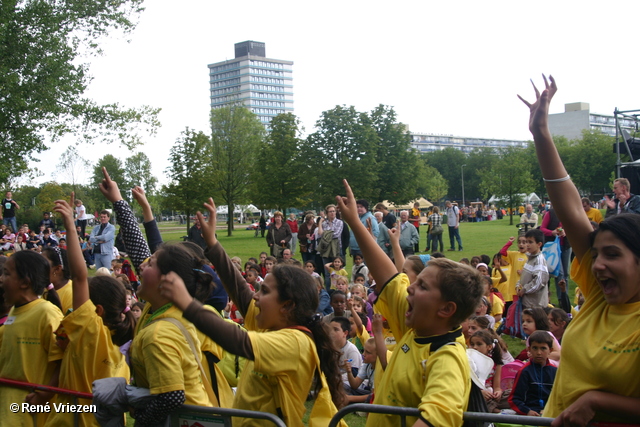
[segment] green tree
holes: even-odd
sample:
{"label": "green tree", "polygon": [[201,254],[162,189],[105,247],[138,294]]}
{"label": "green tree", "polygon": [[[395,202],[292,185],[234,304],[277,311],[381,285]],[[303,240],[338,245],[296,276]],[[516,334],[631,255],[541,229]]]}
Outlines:
{"label": "green tree", "polygon": [[303,148],[303,141],[299,135],[301,130],[299,121],[293,113],[279,114],[271,120],[271,131],[260,144],[259,155],[259,160],[256,164],[256,179],[253,180],[252,201],[262,208],[274,208],[283,210],[289,207],[301,207],[310,203],[313,185],[313,176],[311,168],[307,163],[307,156]]}
{"label": "green tree", "polygon": [[[491,168],[484,169],[480,171],[481,180],[480,189],[487,198],[491,195],[495,195],[498,198],[506,201],[508,207],[512,209],[522,202],[521,193],[530,193],[534,187],[534,183],[528,168],[528,159],[526,155],[526,151],[516,147],[509,147],[499,150],[499,154],[500,160]],[[510,224],[513,225],[513,217],[511,214],[510,219]]]}
{"label": "green tree", "polygon": [[461,165],[466,164],[467,157],[465,153],[458,149],[453,147],[446,147],[444,150],[425,153],[429,164],[438,170],[442,176],[447,181],[449,188],[448,196],[452,199],[462,199]]}
{"label": "green tree", "polygon": [[211,196],[216,197],[213,191],[213,178],[212,163],[210,153],[210,138],[202,132],[197,132],[187,128],[176,141],[175,145],[171,150],[169,159],[170,165],[165,172],[171,180],[169,184],[163,187],[162,192],[165,196],[163,204],[166,208],[183,212],[187,216],[186,228],[188,233],[190,226],[190,216],[202,207],[203,203]]}
{"label": "green tree", "polygon": [[370,114],[371,124],[378,136],[376,154],[377,163],[376,168],[377,172],[374,195],[375,200],[388,200],[396,204],[403,204],[415,199],[418,185],[418,173],[419,159],[418,155],[411,147],[411,135],[403,124],[398,122],[396,113],[392,107],[379,104]]}
{"label": "green tree", "polygon": [[423,155],[420,161],[422,165],[419,169],[418,176],[418,185],[416,195],[420,195],[431,201],[434,205],[438,205],[443,198],[448,194],[448,183],[435,168],[427,164],[426,159]]}
{"label": "green tree", "polygon": [[354,192],[358,197],[373,201],[377,200],[380,191],[376,189],[377,179],[377,160],[376,155],[379,138],[368,114],[355,111],[355,107],[337,106],[333,110],[324,111],[316,124],[317,131],[307,137],[307,143],[310,155],[311,169],[317,181],[315,192],[316,201],[323,205],[330,203],[335,200],[335,195],[344,193],[344,188],[341,180],[344,178],[348,180]]}
{"label": "green tree", "polygon": [[68,194],[66,194],[60,184],[56,182],[48,182],[42,185],[39,193],[36,199],[36,205],[39,211],[44,212],[52,212],[55,204],[55,201],[61,199],[68,199]]}
{"label": "green tree", "polygon": [[146,153],[140,152],[132,156],[126,158],[125,163],[125,170],[126,182],[132,187],[136,185],[142,187],[149,196],[153,195],[158,181],[156,177],[152,175],[151,163]]}
{"label": "green tree", "polygon": [[[491,169],[499,159],[499,155],[495,148],[482,147],[475,149],[468,154],[464,164],[466,165],[464,168],[465,200],[467,204],[471,201],[484,198],[480,190],[479,185],[481,178],[478,173],[481,169]],[[459,170],[461,177],[463,173]],[[457,169],[461,169],[459,165]]]}
{"label": "green tree", "polygon": [[121,189],[122,195],[125,200],[130,201],[127,190],[128,186],[124,169],[121,160],[110,154],[107,154],[97,161],[93,169],[91,195],[96,202],[96,209],[99,211],[105,208],[112,208],[111,204],[104,198],[100,192],[98,187],[104,178],[102,168],[105,167],[110,176],[111,179],[118,184]]}
{"label": "green tree", "polygon": [[574,183],[581,193],[589,197],[598,192],[598,194],[610,191],[610,173],[615,170],[616,160],[616,155],[611,148],[614,142],[614,138],[598,131],[594,131],[584,130],[581,139],[571,141],[571,148],[565,161],[566,167]]}
{"label": "green tree", "polygon": [[142,0],[85,1],[3,0],[0,5],[0,119],[0,160],[5,164],[11,163],[14,167],[0,172],[0,182],[5,182],[9,174],[18,174],[25,169],[31,153],[45,151],[47,139],[55,142],[63,135],[71,134],[90,141],[99,135],[101,142],[118,141],[130,147],[139,144],[142,134],[154,133],[158,127],[157,114],[159,110],[146,106],[136,109],[126,109],[117,104],[99,105],[84,95],[90,82],[89,66],[80,59],[85,52],[100,53],[99,43],[114,31],[128,33],[134,29],[135,21],[141,10]]}
{"label": "green tree", "polygon": [[264,127],[255,114],[244,107],[238,106],[231,106],[211,110],[211,154],[212,164],[215,180],[215,189],[227,205],[229,214],[228,227],[228,237],[233,234],[233,214],[235,206],[239,204],[245,204],[248,200],[250,186],[255,175],[254,170],[260,143],[264,136]]}

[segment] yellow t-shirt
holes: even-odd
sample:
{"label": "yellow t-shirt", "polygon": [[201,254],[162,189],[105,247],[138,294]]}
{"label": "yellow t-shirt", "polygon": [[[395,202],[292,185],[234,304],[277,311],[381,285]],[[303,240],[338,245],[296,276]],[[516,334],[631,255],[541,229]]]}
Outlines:
{"label": "yellow t-shirt", "polygon": [[343,268],[337,271],[331,267],[329,267],[331,289],[336,289],[336,285],[337,277],[339,276],[343,276],[348,278],[348,274],[346,270]]}
{"label": "yellow t-shirt", "polygon": [[603,220],[602,214],[601,214],[600,210],[593,208],[591,208],[586,214],[589,220],[592,221],[597,222],[595,223],[600,224]]}
{"label": "yellow t-shirt", "polygon": [[[546,417],[555,417],[589,390],[602,390],[619,395],[640,398],[640,383],[637,379],[640,375],[640,302],[618,305],[611,305],[606,302],[601,289],[591,271],[591,255],[588,251],[580,261],[576,257],[572,263],[571,276],[580,287],[585,297],[585,301],[577,315],[571,322],[563,337],[563,347],[575,351],[564,351],[552,391],[544,412]],[[595,420],[618,422],[623,421],[611,414],[596,413]]]}
{"label": "yellow t-shirt", "polygon": [[[48,385],[58,361],[62,358],[62,351],[55,343],[54,331],[58,328],[63,316],[60,310],[55,306],[41,297],[22,306],[12,308],[3,327],[2,339],[0,343],[0,377],[32,383]],[[3,425],[13,426],[32,425],[32,418],[30,413],[14,413],[9,410],[9,403],[22,403],[29,391],[0,385],[0,419]],[[41,414],[37,417],[39,425],[43,425],[46,419],[46,414]]]}
{"label": "yellow t-shirt", "polygon": [[516,293],[515,287],[520,277],[518,271],[522,271],[527,261],[526,253],[521,253],[518,251],[508,251],[506,257],[502,257],[508,261],[510,269],[508,276],[507,286],[505,288],[505,292],[503,292],[501,288],[498,288],[501,292],[505,302],[513,301],[513,297]]}
{"label": "yellow t-shirt", "polygon": [[506,266],[501,266],[500,268],[504,273],[507,279],[507,281],[500,283],[502,277],[496,267],[492,269],[492,283],[494,288],[498,289],[498,290],[505,298],[505,293],[509,293],[509,279],[511,272],[511,264]]}
{"label": "yellow t-shirt", "polygon": [[[255,316],[258,312],[252,300],[245,317],[245,325],[248,330],[254,354],[254,360],[248,360],[239,382],[233,408],[260,411],[275,414],[281,413],[286,426],[304,426],[302,419],[306,409],[304,405],[311,387],[315,373],[320,367],[315,344],[309,335],[297,329],[287,328],[274,331],[258,331]],[[323,373],[320,378],[324,386],[314,404],[309,425],[327,425],[337,410],[333,404]],[[235,418],[233,427],[242,426],[268,425],[254,420]]]}
{"label": "yellow t-shirt", "polygon": [[[90,299],[80,307],[69,314],[61,321],[69,339],[69,343],[65,351],[60,370],[59,387],[77,391],[91,393],[93,380],[112,377],[122,377],[129,381],[130,377],[130,370],[119,347],[112,342],[110,329],[103,323],[103,319],[96,313],[96,307]],[[46,424],[52,426],[73,425],[73,413],[56,413],[52,412]],[[93,414],[84,412],[80,417],[80,426],[100,426]],[[63,395],[57,395],[52,402],[68,404],[73,404],[73,398]],[[83,405],[92,403],[88,400],[79,399],[77,404]]]}
{"label": "yellow t-shirt", "polygon": [[[131,363],[135,385],[141,387],[149,388],[151,394],[158,394],[181,390],[185,390],[186,404],[202,406],[211,406],[196,359],[185,337],[178,327],[167,321],[162,321],[146,324],[150,317],[150,304],[147,303],[139,320],[131,347]],[[175,318],[183,324],[194,342],[195,348],[202,348],[195,327],[182,316],[182,312],[176,307],[172,306],[167,310],[153,319]]]}
{"label": "yellow t-shirt", "polygon": [[[376,357],[376,361],[374,369],[374,388],[371,389],[374,390],[375,388],[376,381],[380,381],[382,379],[384,372],[382,365]],[[357,336],[364,345],[371,337],[365,328],[363,326],[362,333],[358,332]],[[387,349],[386,353],[387,363],[391,358],[393,352]]]}
{"label": "yellow t-shirt", "polygon": [[491,316],[502,315],[504,316],[504,309],[505,303],[497,296],[492,294],[491,296],[490,294],[489,300],[491,304],[491,312],[489,313]]}
{"label": "yellow t-shirt", "polygon": [[61,288],[56,291],[59,297],[61,302],[63,316],[67,314],[68,310],[73,308],[73,299],[72,284],[72,280],[69,280],[67,284],[66,284]]}
{"label": "yellow t-shirt", "polygon": [[[431,343],[436,337],[418,337],[413,329],[409,329],[404,322],[404,316],[408,305],[406,298],[409,281],[405,274],[398,274],[388,282],[379,296],[376,305],[387,319],[392,330],[401,331],[402,337],[396,347],[381,380],[376,380],[376,389],[374,404],[408,407],[416,407],[421,411],[421,416],[432,425],[443,426],[462,426],[462,416],[467,407],[471,384],[469,366],[464,338],[462,334],[455,338],[457,344],[445,345],[431,354]],[[367,421],[367,427],[399,425],[399,416],[370,414]],[[408,416],[407,424],[412,425],[418,419]]]}

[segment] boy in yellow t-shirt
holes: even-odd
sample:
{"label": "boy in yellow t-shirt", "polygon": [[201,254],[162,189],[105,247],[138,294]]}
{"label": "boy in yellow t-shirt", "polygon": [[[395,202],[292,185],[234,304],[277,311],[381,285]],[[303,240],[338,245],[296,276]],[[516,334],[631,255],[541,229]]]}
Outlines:
{"label": "boy in yellow t-shirt", "polygon": [[[471,387],[470,370],[460,324],[474,311],[480,300],[483,291],[481,275],[470,267],[442,258],[431,260],[411,285],[405,273],[398,274],[395,265],[382,250],[359,220],[355,198],[349,185],[344,181],[347,197],[338,199],[343,220],[349,224],[373,276],[376,282],[376,306],[400,339],[380,383],[376,381],[374,404],[390,405],[404,407],[417,407],[420,411],[420,418],[408,417],[407,424],[424,427],[429,425],[448,426],[462,426],[462,415],[467,406]],[[400,421],[398,416],[371,413],[368,418],[367,426],[381,426],[398,425]],[[399,240],[398,229],[389,229],[390,239],[396,244]]]}

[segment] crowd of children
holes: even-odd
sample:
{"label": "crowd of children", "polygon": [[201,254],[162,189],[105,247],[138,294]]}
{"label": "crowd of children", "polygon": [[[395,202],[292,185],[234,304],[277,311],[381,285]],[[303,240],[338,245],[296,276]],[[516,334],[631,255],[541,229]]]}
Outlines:
{"label": "crowd of children", "polygon": [[[144,210],[146,241],[131,210],[106,172],[99,189],[115,208],[130,260],[118,260],[89,280],[82,240],[74,226],[74,202],[57,201],[55,209],[68,231],[65,239],[43,227],[42,239],[22,228],[16,237],[10,228],[3,231],[0,244],[13,252],[10,257],[0,257],[0,377],[91,393],[95,381],[120,377],[122,387],[129,382],[150,392],[144,404],[129,403],[137,426],[159,425],[183,403],[269,412],[283,419],[287,426],[301,426],[307,399],[314,399],[309,417],[311,425],[326,425],[342,405],[359,402],[417,408],[420,416],[407,418],[413,426],[462,426],[464,411],[512,412],[520,415],[556,417],[555,425],[585,425],[592,420],[634,421],[640,418],[640,392],[634,379],[637,372],[640,290],[640,248],[633,234],[640,228],[640,219],[624,214],[602,222],[597,232],[564,201],[559,186],[579,202],[579,197],[565,172],[545,127],[548,104],[556,88],[552,79],[531,107],[531,126],[540,156],[554,159],[540,165],[577,256],[573,266],[573,277],[580,286],[578,308],[549,306],[549,274],[542,251],[545,236],[535,228],[517,237],[518,251],[509,250],[517,238],[511,238],[493,258],[483,255],[454,262],[437,254],[403,257],[398,227],[388,229],[392,259],[360,218],[360,207],[345,180],[346,197],[337,198],[337,206],[359,249],[350,275],[339,256],[324,262],[330,285],[327,289],[313,262],[301,264],[288,256],[280,261],[263,253],[246,261],[229,257],[215,235],[216,209],[212,199],[204,205],[210,217],[197,213],[207,250],[187,244],[164,245],[141,188],[133,189],[134,197]],[[0,386],[0,402],[67,403],[69,399],[41,391],[28,393],[17,388]],[[11,412],[5,404],[0,407],[0,419],[13,426],[31,422],[29,414]],[[38,414],[37,425],[68,425],[72,413]],[[367,426],[399,425],[397,415],[370,413]],[[502,334],[524,339],[525,349],[513,358]],[[92,414],[82,414],[82,425],[98,425]],[[255,425],[251,419],[238,419],[238,425]]]}

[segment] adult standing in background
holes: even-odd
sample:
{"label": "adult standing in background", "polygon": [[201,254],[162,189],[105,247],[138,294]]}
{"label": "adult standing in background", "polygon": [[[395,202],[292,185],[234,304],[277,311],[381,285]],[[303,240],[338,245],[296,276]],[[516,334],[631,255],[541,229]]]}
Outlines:
{"label": "adult standing in background", "polygon": [[447,218],[450,242],[450,246],[449,251],[455,251],[455,239],[458,243],[458,250],[461,251],[463,250],[462,241],[459,232],[459,211],[458,207],[452,204],[448,199],[445,203]]}
{"label": "adult standing in background", "polygon": [[4,198],[2,202],[2,209],[3,207],[2,216],[3,224],[7,226],[11,226],[12,232],[17,232],[16,210],[21,208],[16,201],[12,199],[12,191],[7,191]]}
{"label": "adult standing in background", "polygon": [[605,204],[607,208],[605,215],[605,219],[621,213],[633,213],[640,214],[640,196],[630,193],[630,182],[625,178],[619,178],[614,181],[613,191],[615,196],[612,201],[608,196],[605,196]]}
{"label": "adult standing in background", "polygon": [[374,210],[378,212],[383,212],[383,217],[382,221],[388,229],[393,228],[397,225],[397,219],[393,213],[391,213],[383,203],[379,203],[375,206]]}
{"label": "adult standing in background", "polygon": [[100,211],[100,225],[94,227],[90,236],[89,241],[93,246],[94,259],[96,268],[105,267],[111,270],[111,262],[113,258],[113,247],[115,239],[115,226],[109,222],[110,220],[110,213],[106,210]]}
{"label": "adult standing in background", "polygon": [[196,244],[206,251],[206,242],[205,242],[202,234],[201,225],[197,217],[196,217],[194,221],[194,225],[190,228],[188,233],[187,240]]}
{"label": "adult standing in background", "polygon": [[416,229],[418,233],[418,240],[414,246],[414,253],[420,252],[419,245],[419,231],[421,219],[420,205],[419,202],[415,202],[409,216],[409,220]]}
{"label": "adult standing in background", "polygon": [[[316,235],[316,242],[318,243],[322,238],[325,231],[333,231],[332,239],[337,239],[338,250],[338,254],[341,253],[342,245],[341,237],[344,226],[343,221],[337,218],[337,209],[335,205],[331,204],[325,207],[326,219],[322,217],[318,220],[317,227],[315,231]],[[330,276],[328,271],[323,267],[328,263],[334,262],[334,259],[330,257],[321,257],[322,261],[322,265],[316,267],[322,271],[325,277],[325,286],[330,287]]]}
{"label": "adult standing in background", "polygon": [[261,237],[265,238],[265,232],[267,228],[267,224],[266,219],[264,213],[262,213],[262,214],[259,221],[259,226],[261,233]]}
{"label": "adult standing in background", "polygon": [[526,211],[525,213],[521,215],[520,223],[526,223],[530,225],[529,228],[533,228],[537,226],[538,224],[538,216],[537,214],[533,212],[533,208],[531,204],[527,204],[526,207]]}
{"label": "adult standing in background", "polygon": [[419,236],[417,230],[409,220],[409,212],[405,210],[400,212],[401,223],[400,221],[400,246],[403,254],[405,258],[415,253],[414,250],[416,244],[419,240]]}
{"label": "adult standing in background", "polygon": [[279,260],[282,258],[282,249],[286,248],[290,248],[291,234],[291,230],[288,224],[283,219],[283,213],[279,211],[276,211],[273,217],[273,221],[269,227],[266,239],[271,249],[271,255],[275,257]]}
{"label": "adult standing in background", "polygon": [[[373,235],[376,240],[379,234],[379,229],[378,224],[373,215],[369,210],[369,202],[364,199],[360,199],[356,201],[357,211],[361,222],[367,229],[370,223],[371,230],[369,230]],[[353,258],[356,254],[363,255],[359,247],[355,237],[352,231],[350,233],[350,254]],[[371,220],[368,223],[367,220]],[[367,261],[365,258],[365,263]]]}
{"label": "adult standing in background", "polygon": [[76,199],[75,202],[76,222],[76,226],[80,226],[81,230],[79,235],[84,238],[88,217],[86,213],[86,210],[81,199]]}
{"label": "adult standing in background", "polygon": [[315,217],[311,212],[305,216],[304,221],[299,228],[298,235],[299,253],[302,253],[302,262],[312,261],[315,265],[316,245],[315,230],[317,226],[315,221]]}
{"label": "adult standing in background", "polygon": [[299,229],[295,213],[291,213],[288,220],[286,221],[289,226],[291,230],[292,235],[291,242],[291,256],[295,256],[298,239],[298,235]]}
{"label": "adult standing in background", "polygon": [[373,214],[375,218],[378,223],[379,230],[379,234],[376,240],[378,244],[385,253],[390,256],[391,249],[391,245],[389,236],[388,229],[382,220],[383,216],[383,212],[377,211]]}

